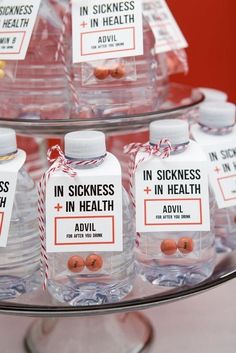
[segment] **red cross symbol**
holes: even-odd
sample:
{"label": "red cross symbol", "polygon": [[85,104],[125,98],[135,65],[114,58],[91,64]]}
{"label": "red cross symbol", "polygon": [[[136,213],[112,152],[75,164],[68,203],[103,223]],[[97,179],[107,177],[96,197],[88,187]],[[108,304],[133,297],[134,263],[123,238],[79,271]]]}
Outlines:
{"label": "red cross symbol", "polygon": [[58,212],[63,208],[58,202],[57,205],[54,207],[57,211]]}
{"label": "red cross symbol", "polygon": [[214,170],[214,171],[218,173],[222,170],[216,166]]}
{"label": "red cross symbol", "polygon": [[81,26],[84,28],[88,25],[87,23],[83,21],[80,25]]}
{"label": "red cross symbol", "polygon": [[144,193],[145,191],[148,195],[150,191],[151,192],[153,190],[148,187],[147,186],[145,190],[144,188]]}

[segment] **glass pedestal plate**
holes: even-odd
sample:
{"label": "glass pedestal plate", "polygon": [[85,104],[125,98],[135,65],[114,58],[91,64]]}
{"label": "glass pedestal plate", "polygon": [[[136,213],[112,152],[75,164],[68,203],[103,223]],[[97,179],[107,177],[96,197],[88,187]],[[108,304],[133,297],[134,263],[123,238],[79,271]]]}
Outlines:
{"label": "glass pedestal plate", "polygon": [[[134,288],[131,294],[120,302],[93,306],[64,306],[53,301],[46,292],[40,290],[30,295],[20,297],[11,301],[0,302],[0,313],[9,315],[28,316],[37,318],[28,331],[25,338],[25,349],[31,353],[89,353],[95,352],[124,353],[136,353],[148,351],[153,339],[153,328],[147,319],[136,311],[147,309],[156,305],[165,304],[199,294],[236,277],[236,252],[218,255],[215,271],[209,279],[193,287],[170,288],[154,286],[141,280],[138,276],[134,284]],[[26,141],[33,136],[40,138],[40,144],[49,137],[58,138],[70,131],[81,129],[96,129],[103,130],[111,140],[110,151],[116,149],[116,153],[121,154],[123,145],[141,137],[146,138],[147,127],[151,121],[162,118],[179,117],[191,119],[196,113],[197,106],[204,98],[200,92],[189,87],[176,84],[171,84],[168,97],[158,112],[132,116],[113,117],[105,119],[88,119],[80,120],[76,119],[64,120],[8,120],[0,119],[0,127],[13,127]],[[113,143],[118,139],[119,143]]]}
{"label": "glass pedestal plate", "polygon": [[137,278],[134,284],[134,288],[131,294],[120,302],[116,303],[88,306],[74,307],[62,305],[52,301],[48,294],[42,290],[36,292],[26,296],[22,296],[12,301],[0,302],[0,313],[9,315],[26,316],[37,318],[31,326],[25,336],[25,346],[26,352],[35,353],[81,353],[88,352],[131,353],[148,352],[154,336],[154,329],[148,320],[141,314],[138,311],[179,300],[183,300],[191,296],[198,295],[204,292],[222,284],[236,277],[236,251],[218,255],[215,270],[211,277],[207,280],[196,286],[191,287],[171,288],[160,287],[154,286]]}
{"label": "glass pedestal plate", "polygon": [[184,117],[189,120],[196,113],[196,106],[204,100],[204,96],[197,90],[185,85],[173,83],[169,85],[168,92],[165,100],[157,111],[149,113],[132,115],[112,116],[105,118],[88,118],[80,119],[76,118],[56,120],[52,119],[53,120],[19,119],[4,119],[0,118],[0,126],[13,128],[20,134],[25,136],[58,137],[75,130],[86,129],[101,130],[107,134],[125,134],[131,131],[137,131],[147,129],[148,124],[153,120],[167,118]]}

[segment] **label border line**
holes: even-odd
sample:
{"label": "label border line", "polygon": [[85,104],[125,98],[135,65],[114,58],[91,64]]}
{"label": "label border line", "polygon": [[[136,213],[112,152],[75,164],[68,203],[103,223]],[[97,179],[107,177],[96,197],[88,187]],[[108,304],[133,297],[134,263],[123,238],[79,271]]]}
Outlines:
{"label": "label border line", "polygon": [[[174,225],[172,226],[181,225],[201,225],[203,224],[202,207],[202,199],[200,198],[174,198],[176,199],[168,198],[160,199],[144,199],[144,225],[147,226],[161,226]],[[199,218],[200,218],[199,222],[191,222],[179,223],[181,222],[175,223],[171,223],[167,222],[163,223],[147,223],[147,202],[150,201],[198,201],[199,203]]]}
{"label": "label border line", "polygon": [[[81,57],[85,56],[98,55],[109,53],[117,52],[128,51],[136,50],[135,40],[136,36],[136,30],[135,26],[130,26],[132,27],[128,27],[109,29],[100,30],[85,32],[81,32],[80,35],[80,55]],[[83,36],[87,34],[95,33],[108,32],[113,32],[117,30],[128,30],[126,29],[130,29],[132,30],[133,42],[133,47],[128,49],[120,49],[107,51],[103,51],[90,53],[84,54],[83,51]]]}
{"label": "label border line", "polygon": [[221,182],[221,180],[225,179],[236,178],[236,174],[231,175],[217,178],[217,182],[219,186],[223,199],[225,202],[229,201],[236,200],[236,196],[234,197],[226,198],[223,189]]}
{"label": "label border line", "polygon": [[[54,217],[54,246],[72,246],[81,245],[79,246],[88,245],[104,245],[115,244],[115,219],[114,215],[108,215],[104,216],[70,216]],[[63,242],[58,243],[57,236],[57,220],[60,219],[85,219],[88,218],[110,218],[112,222],[112,240],[108,242],[109,241],[103,242],[82,242],[84,243],[79,242],[69,243]]]}
{"label": "label border line", "polygon": [[23,35],[20,45],[18,52],[17,51],[15,52],[9,52],[5,53],[7,52],[4,53],[0,51],[0,55],[15,55],[20,54],[22,49],[23,43],[25,39],[26,33],[26,31],[0,31],[0,36],[3,33],[11,33],[9,34],[16,33],[23,33]]}
{"label": "label border line", "polygon": [[4,219],[4,213],[6,213],[2,211],[1,210],[0,215],[2,215],[2,216],[0,224],[0,238],[2,234],[3,223]]}

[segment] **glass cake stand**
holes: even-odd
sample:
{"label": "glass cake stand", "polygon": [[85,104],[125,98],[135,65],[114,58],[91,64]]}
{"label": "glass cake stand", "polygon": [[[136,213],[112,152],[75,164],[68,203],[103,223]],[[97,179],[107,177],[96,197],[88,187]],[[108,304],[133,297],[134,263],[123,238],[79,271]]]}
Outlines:
{"label": "glass cake stand", "polygon": [[[96,351],[106,353],[132,353],[147,352],[153,338],[153,328],[147,319],[137,311],[179,300],[201,293],[236,277],[236,252],[230,252],[218,255],[215,270],[210,278],[198,285],[190,287],[172,288],[153,286],[137,277],[131,294],[120,302],[98,305],[70,307],[52,301],[47,292],[41,290],[26,296],[22,296],[14,300],[0,302],[0,313],[9,315],[28,316],[38,318],[29,329],[25,339],[25,348],[29,353],[90,353]],[[59,137],[70,131],[81,129],[98,129],[104,131],[110,136],[119,136],[141,131],[146,131],[149,123],[153,120],[172,117],[192,118],[196,112],[196,106],[204,100],[204,96],[197,90],[187,86],[176,84],[171,84],[165,101],[158,111],[140,115],[110,117],[106,119],[97,118],[80,120],[76,119],[62,120],[8,120],[0,119],[0,127],[12,127],[20,134],[27,138],[32,136],[44,138],[51,137]]]}
{"label": "glass cake stand", "polygon": [[132,131],[145,128],[152,120],[164,118],[172,118],[185,115],[186,118],[194,112],[194,107],[195,107],[204,100],[203,94],[198,90],[182,84],[171,83],[168,89],[168,93],[162,105],[157,111],[144,114],[115,116],[104,118],[96,118],[56,120],[49,120],[19,119],[15,120],[11,119],[0,119],[0,126],[14,128],[18,133],[30,136],[34,135],[46,137],[59,136],[72,131],[80,129],[98,129],[103,131],[106,133],[119,133]]}
{"label": "glass cake stand", "polygon": [[25,338],[25,347],[27,352],[34,353],[78,353],[91,352],[95,350],[98,352],[121,353],[132,353],[147,352],[152,342],[153,336],[153,328],[145,316],[137,312],[158,305],[164,304],[194,296],[220,285],[236,277],[236,252],[231,252],[218,255],[214,272],[210,278],[198,285],[192,286],[186,286],[179,288],[172,288],[155,286],[143,281],[138,277],[136,278],[133,290],[129,296],[119,302],[98,305],[84,306],[65,306],[52,300],[48,293],[40,290],[29,295],[22,296],[14,300],[2,302],[0,302],[0,313],[4,314],[22,316],[38,317],[29,329]]}

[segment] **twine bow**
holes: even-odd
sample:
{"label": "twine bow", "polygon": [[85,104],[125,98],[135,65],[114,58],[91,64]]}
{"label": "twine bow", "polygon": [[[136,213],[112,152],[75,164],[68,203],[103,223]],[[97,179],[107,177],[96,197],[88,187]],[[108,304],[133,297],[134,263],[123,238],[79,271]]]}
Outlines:
{"label": "twine bow", "polygon": [[[50,171],[55,172],[58,170],[60,170],[65,173],[73,177],[77,174],[76,173],[72,167],[69,165],[73,162],[70,160],[66,159],[66,158],[59,145],[55,145],[48,150],[47,155],[47,160],[51,163],[52,163],[56,162],[53,167],[49,169]],[[58,154],[58,156],[56,157],[52,157],[52,153],[53,155],[56,151]]]}

